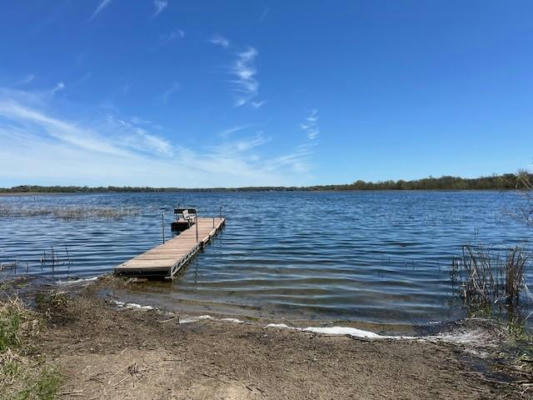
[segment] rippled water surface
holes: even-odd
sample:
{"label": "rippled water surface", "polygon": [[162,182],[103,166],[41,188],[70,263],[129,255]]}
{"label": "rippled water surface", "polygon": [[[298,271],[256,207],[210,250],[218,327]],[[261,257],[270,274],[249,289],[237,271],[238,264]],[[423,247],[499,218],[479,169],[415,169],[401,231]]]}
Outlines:
{"label": "rippled water surface", "polygon": [[[461,314],[451,295],[449,268],[452,258],[460,254],[463,244],[476,244],[507,247],[519,244],[528,248],[532,230],[511,215],[523,199],[518,193],[480,192],[347,192],[343,193],[273,192],[251,192],[247,193],[152,193],[0,197],[0,263],[18,260],[16,273],[52,275],[91,276],[111,271],[113,267],[161,242],[161,208],[165,209],[166,237],[171,235],[169,228],[173,207],[179,204],[198,206],[201,215],[218,215],[220,205],[228,222],[220,235],[188,266],[187,270],[172,283],[150,283],[140,286],[133,295],[142,296],[154,303],[200,305],[205,308],[252,311],[262,314],[284,314],[293,317],[366,321],[384,323],[424,323],[455,318]],[[55,209],[96,209],[108,207],[128,210],[129,216],[116,220],[100,216],[76,217],[32,211]],[[53,249],[56,260],[53,270],[49,262]],[[532,287],[533,277],[530,270],[527,280]]]}

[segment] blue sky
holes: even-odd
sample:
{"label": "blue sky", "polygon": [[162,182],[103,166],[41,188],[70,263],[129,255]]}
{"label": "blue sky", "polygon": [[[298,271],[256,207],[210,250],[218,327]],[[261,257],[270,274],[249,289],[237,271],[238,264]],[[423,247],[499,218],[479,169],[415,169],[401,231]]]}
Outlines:
{"label": "blue sky", "polygon": [[533,2],[527,1],[286,1],[70,0],[31,0],[3,3],[0,26],[0,187],[22,184],[192,186],[303,185],[351,182],[357,180],[413,179],[427,176],[456,175],[472,177],[532,167],[533,153]]}

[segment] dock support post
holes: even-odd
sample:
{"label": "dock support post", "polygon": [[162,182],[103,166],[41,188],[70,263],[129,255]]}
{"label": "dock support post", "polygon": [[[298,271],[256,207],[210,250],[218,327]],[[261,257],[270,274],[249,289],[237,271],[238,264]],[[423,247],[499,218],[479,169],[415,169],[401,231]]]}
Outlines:
{"label": "dock support post", "polygon": [[198,244],[199,239],[198,230],[198,217],[197,213],[195,218],[196,232],[196,241]]}
{"label": "dock support post", "polygon": [[163,210],[161,214],[162,228],[162,239],[164,245],[165,242],[165,238],[164,221],[164,212]]}

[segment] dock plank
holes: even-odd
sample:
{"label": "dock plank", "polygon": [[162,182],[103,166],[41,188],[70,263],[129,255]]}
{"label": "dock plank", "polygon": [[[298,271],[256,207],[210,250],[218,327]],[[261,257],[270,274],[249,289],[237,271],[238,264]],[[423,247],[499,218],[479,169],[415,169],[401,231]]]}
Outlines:
{"label": "dock plank", "polygon": [[117,266],[114,271],[116,275],[139,276],[156,276],[160,277],[171,278],[202,248],[215,236],[225,223],[225,218],[197,218],[197,224],[185,230],[175,237]]}

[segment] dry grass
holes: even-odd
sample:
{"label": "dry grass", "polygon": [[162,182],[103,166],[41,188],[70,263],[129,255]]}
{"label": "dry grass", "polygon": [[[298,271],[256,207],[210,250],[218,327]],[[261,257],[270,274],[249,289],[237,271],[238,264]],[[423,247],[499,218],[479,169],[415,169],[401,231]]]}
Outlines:
{"label": "dry grass", "polygon": [[520,304],[523,298],[522,294],[526,288],[524,276],[528,263],[528,258],[522,249],[514,248],[507,251],[503,255],[499,252],[492,252],[486,249],[469,246],[464,246],[462,256],[454,259],[452,263],[451,277],[453,286],[471,316],[491,316],[496,312],[506,311],[514,316],[520,312]]}
{"label": "dry grass", "polygon": [[0,217],[51,217],[65,220],[102,219],[118,220],[126,217],[135,216],[140,212],[138,208],[126,207],[121,207],[117,208],[111,207],[82,207],[78,206],[58,207],[32,207],[22,208],[9,205],[0,205]]}
{"label": "dry grass", "polygon": [[54,399],[61,383],[61,377],[57,370],[44,363],[42,359],[29,356],[32,350],[31,339],[38,335],[40,327],[39,321],[34,313],[28,310],[18,298],[4,300],[0,304],[0,399]]}

